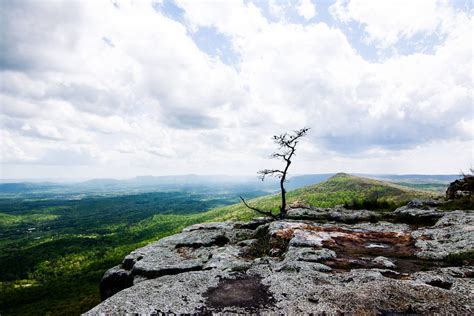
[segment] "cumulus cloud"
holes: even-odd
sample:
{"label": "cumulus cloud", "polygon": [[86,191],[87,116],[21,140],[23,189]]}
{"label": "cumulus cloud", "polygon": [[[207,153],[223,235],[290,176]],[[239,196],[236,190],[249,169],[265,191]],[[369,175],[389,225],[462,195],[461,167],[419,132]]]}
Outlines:
{"label": "cumulus cloud", "polygon": [[[0,49],[2,158],[4,177],[23,176],[15,165],[49,165],[48,169],[36,169],[38,177],[54,166],[77,166],[90,176],[114,176],[118,174],[223,173],[250,173],[264,166],[273,147],[270,136],[278,132],[308,126],[313,130],[301,147],[299,172],[355,171],[374,172],[417,171],[409,157],[418,157],[417,165],[423,172],[456,172],[464,166],[454,166],[443,152],[448,149],[460,153],[459,162],[472,163],[472,152],[459,150],[473,143],[472,13],[442,1],[415,2],[337,1],[328,9],[336,21],[325,20],[310,0],[294,1],[280,5],[270,2],[266,9],[281,17],[296,12],[301,19],[268,19],[260,2],[241,1],[203,2],[176,0],[167,13],[165,3],[124,1],[21,2],[3,1],[0,5],[1,36]],[[359,46],[346,31],[355,23],[360,25],[363,38],[372,49],[386,52],[383,60],[374,61],[363,59]],[[404,42],[435,36],[437,41],[417,41],[417,45],[429,46],[429,50],[411,48],[403,52],[386,49]],[[434,153],[439,146],[439,170],[432,164],[422,164],[423,153]],[[206,44],[215,46],[206,50],[197,39],[211,29],[214,35]]]}
{"label": "cumulus cloud", "polygon": [[398,0],[379,1],[361,0],[337,0],[330,8],[331,14],[337,19],[342,22],[346,22],[355,21],[363,25],[366,35],[366,41],[370,43],[374,42],[380,47],[385,48],[396,43],[401,40],[406,40],[420,34],[426,35],[433,34],[440,36],[449,32],[448,26],[450,21],[453,17],[454,12],[448,1],[418,0],[420,1]]}
{"label": "cumulus cloud", "polygon": [[297,10],[299,14],[307,20],[311,19],[312,18],[316,15],[316,11],[315,6],[312,2],[311,0],[301,0],[300,4],[297,6]]}

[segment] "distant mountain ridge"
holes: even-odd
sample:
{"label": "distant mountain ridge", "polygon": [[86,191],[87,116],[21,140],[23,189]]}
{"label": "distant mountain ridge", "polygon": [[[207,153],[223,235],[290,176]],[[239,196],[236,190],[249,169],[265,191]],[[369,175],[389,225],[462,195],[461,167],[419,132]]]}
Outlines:
{"label": "distant mountain ridge", "polygon": [[[248,185],[254,186],[260,190],[278,190],[278,179],[270,178],[262,182],[255,176],[200,175],[190,174],[188,175],[164,176],[139,176],[128,179],[94,179],[78,182],[65,183],[51,182],[6,182],[0,183],[0,193],[9,194],[19,193],[52,192],[62,191],[66,193],[111,192],[121,192],[129,190],[136,190],[141,191],[179,189],[200,186],[227,185],[231,186]],[[441,190],[451,182],[461,177],[459,175],[420,175],[415,174],[399,175],[382,174],[378,175],[354,174],[364,177],[377,179],[399,183],[416,187],[426,184],[434,185],[434,189]],[[300,188],[306,186],[320,183],[335,175],[335,173],[325,173],[323,174],[308,174],[291,176],[287,183],[287,189],[291,190]]]}

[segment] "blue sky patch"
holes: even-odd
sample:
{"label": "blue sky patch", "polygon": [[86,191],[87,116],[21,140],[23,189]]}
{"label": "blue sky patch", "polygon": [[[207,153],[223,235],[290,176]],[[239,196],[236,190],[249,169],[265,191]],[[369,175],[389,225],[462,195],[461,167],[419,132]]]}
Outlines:
{"label": "blue sky patch", "polygon": [[201,51],[202,51],[213,57],[218,57],[223,62],[229,65],[233,65],[237,63],[239,59],[238,54],[234,50],[231,42],[229,38],[225,35],[221,33],[214,27],[201,27],[195,32],[190,34],[194,41]]}
{"label": "blue sky patch", "polygon": [[171,0],[164,0],[161,2],[156,1],[152,3],[153,8],[157,11],[172,19],[181,23],[183,23],[184,19],[184,10],[178,6],[177,6],[175,2]]}

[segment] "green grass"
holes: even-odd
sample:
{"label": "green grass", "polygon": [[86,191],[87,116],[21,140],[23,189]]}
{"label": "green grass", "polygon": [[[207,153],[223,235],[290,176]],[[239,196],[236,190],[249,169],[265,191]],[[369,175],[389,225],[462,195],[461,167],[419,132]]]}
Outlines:
{"label": "green grass", "polygon": [[[249,220],[260,215],[248,209],[242,203],[216,207],[223,204],[221,200],[204,199],[175,192],[85,199],[77,201],[53,200],[0,200],[0,207],[0,310],[0,315],[77,315],[90,309],[100,302],[98,287],[101,276],[109,268],[120,263],[123,257],[132,250],[169,235],[180,232],[184,227],[201,222],[233,220]],[[413,198],[435,197],[436,193],[405,187],[385,182],[339,174],[322,183],[288,192],[288,203],[299,202],[318,207],[328,207],[357,200],[371,199],[375,196],[382,201],[393,203],[403,203]],[[280,201],[279,194],[249,200],[249,203],[263,209],[277,211]],[[35,231],[27,232],[30,227],[36,227]]]}
{"label": "green grass", "polygon": [[460,198],[448,201],[439,207],[442,209],[445,210],[473,210],[474,208],[474,196],[465,196]]}
{"label": "green grass", "polygon": [[[388,205],[402,205],[415,198],[435,198],[440,196],[437,192],[417,189],[403,186],[388,182],[360,177],[340,173],[334,176],[322,183],[294,190],[287,193],[287,204],[298,202],[314,207],[332,207],[338,205],[350,204],[354,201],[370,201],[375,198],[380,202],[386,201]],[[247,220],[255,216],[255,212],[248,209],[241,203],[211,210],[209,213],[215,214],[219,220],[232,219],[236,218],[244,220]],[[280,195],[271,195],[250,200],[249,204],[265,210],[270,210],[275,213],[278,213],[280,202]]]}

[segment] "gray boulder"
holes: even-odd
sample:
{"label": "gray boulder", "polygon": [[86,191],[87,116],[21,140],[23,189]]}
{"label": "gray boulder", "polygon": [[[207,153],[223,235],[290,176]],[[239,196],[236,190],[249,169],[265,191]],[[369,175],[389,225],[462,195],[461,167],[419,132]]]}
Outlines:
{"label": "gray boulder", "polygon": [[[444,212],[440,211],[435,208],[429,207],[415,207],[407,205],[396,209],[392,214],[396,218],[401,221],[404,221],[412,223],[422,224],[429,225],[433,223],[438,219],[444,216]],[[418,206],[418,204],[415,205]]]}
{"label": "gray boulder", "polygon": [[391,260],[387,258],[382,256],[375,257],[377,258],[372,259],[372,263],[377,267],[381,268],[394,269],[396,268],[396,264]]}

